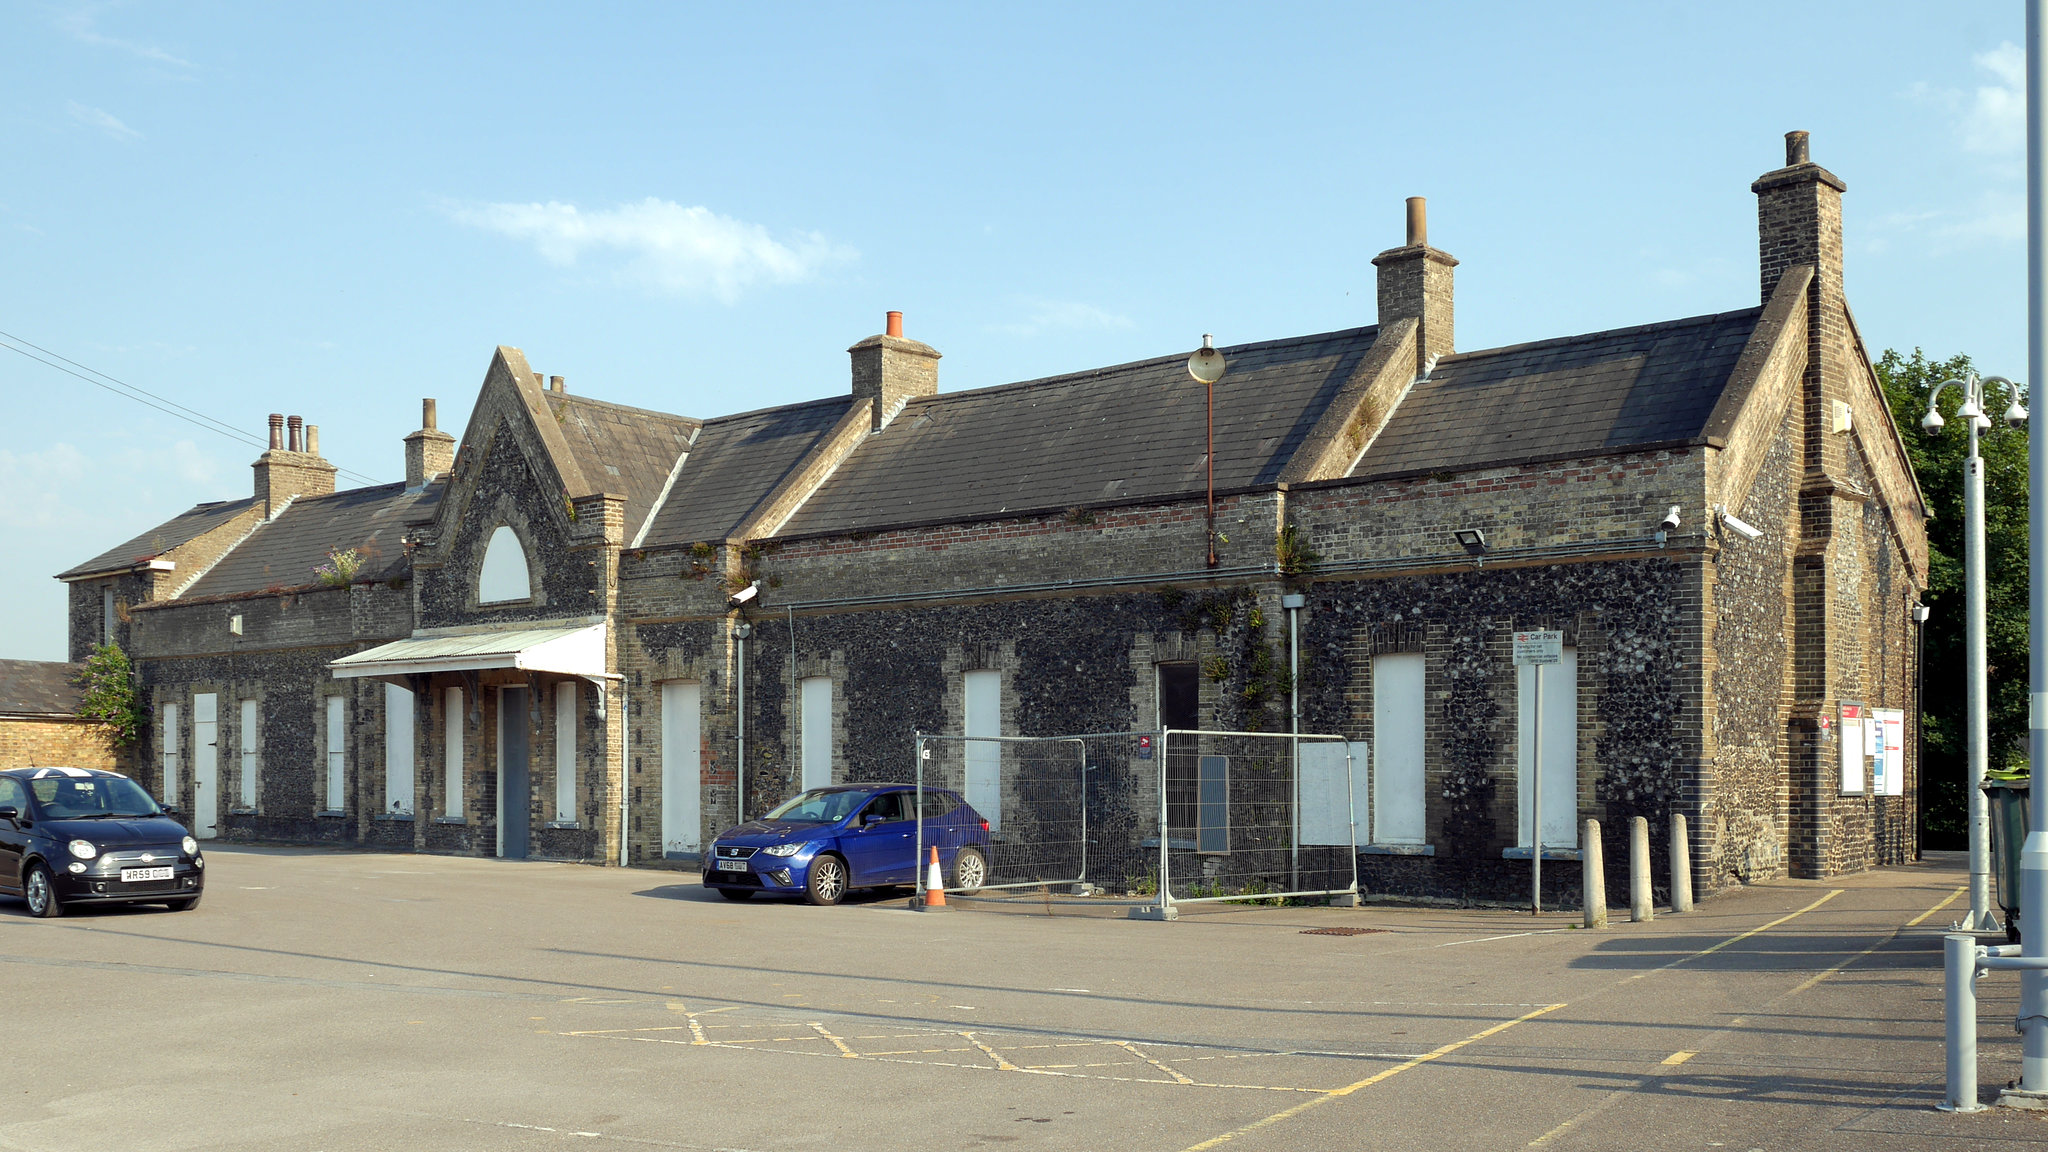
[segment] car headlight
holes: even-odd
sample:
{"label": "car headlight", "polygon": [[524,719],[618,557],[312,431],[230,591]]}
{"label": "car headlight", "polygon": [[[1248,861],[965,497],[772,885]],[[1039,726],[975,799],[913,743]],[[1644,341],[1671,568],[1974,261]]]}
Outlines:
{"label": "car headlight", "polygon": [[98,854],[97,848],[91,841],[83,839],[75,839],[70,841],[68,847],[70,852],[76,857],[83,860],[91,860],[96,858]]}
{"label": "car headlight", "polygon": [[788,857],[796,854],[806,846],[799,843],[785,843],[770,846],[762,849],[764,854],[776,857]]}
{"label": "car headlight", "polygon": [[184,853],[189,856],[197,855],[199,848],[198,843],[194,837],[187,835],[181,840],[181,847]]}

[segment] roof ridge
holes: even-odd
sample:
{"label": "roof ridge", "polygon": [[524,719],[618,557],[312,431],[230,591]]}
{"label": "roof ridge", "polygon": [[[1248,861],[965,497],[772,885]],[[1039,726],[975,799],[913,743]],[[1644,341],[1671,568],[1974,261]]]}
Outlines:
{"label": "roof ridge", "polygon": [[1599,330],[1558,337],[1541,338],[1513,344],[1446,354],[1441,359],[1439,367],[1464,359],[1515,352],[1537,347],[1553,347],[1627,335],[1659,328],[1674,328],[1723,320],[1746,313],[1761,313],[1762,305],[1713,313],[1701,314],[1610,329]]}
{"label": "roof ridge", "polygon": [[587,404],[631,413],[647,415],[702,425],[704,418],[629,405],[586,395],[566,392],[551,393],[547,394],[550,400],[561,399],[574,404]]}
{"label": "roof ridge", "polygon": [[[1177,363],[1186,360],[1187,352],[1169,354],[1077,371],[912,398],[908,408],[939,401],[998,391],[1072,383],[1079,383],[1146,366]],[[1218,352],[1236,353],[1298,345],[1360,334],[1377,329],[1379,325],[1370,324],[1341,329],[1223,346]]]}

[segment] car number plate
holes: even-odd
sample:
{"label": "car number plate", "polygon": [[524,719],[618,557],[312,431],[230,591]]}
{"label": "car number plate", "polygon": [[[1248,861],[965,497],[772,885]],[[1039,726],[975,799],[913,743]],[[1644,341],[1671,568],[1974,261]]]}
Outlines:
{"label": "car number plate", "polygon": [[121,870],[120,877],[122,882],[142,882],[168,880],[173,878],[174,872],[173,867],[126,868]]}
{"label": "car number plate", "polygon": [[717,869],[723,871],[748,871],[748,862],[743,860],[719,859],[717,863]]}

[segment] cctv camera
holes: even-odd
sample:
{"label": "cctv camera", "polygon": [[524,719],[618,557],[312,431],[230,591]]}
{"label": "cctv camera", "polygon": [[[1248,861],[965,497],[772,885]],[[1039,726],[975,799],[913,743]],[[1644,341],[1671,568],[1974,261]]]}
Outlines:
{"label": "cctv camera", "polygon": [[1729,528],[1746,538],[1752,540],[1760,538],[1763,534],[1762,530],[1742,520],[1731,514],[1724,513],[1722,517],[1723,523]]}
{"label": "cctv camera", "polygon": [[759,592],[759,583],[757,581],[734,593],[729,597],[728,604],[730,608],[738,608],[742,607],[757,597]]}
{"label": "cctv camera", "polygon": [[1665,531],[1675,531],[1681,524],[1681,506],[1673,505],[1658,526]]}

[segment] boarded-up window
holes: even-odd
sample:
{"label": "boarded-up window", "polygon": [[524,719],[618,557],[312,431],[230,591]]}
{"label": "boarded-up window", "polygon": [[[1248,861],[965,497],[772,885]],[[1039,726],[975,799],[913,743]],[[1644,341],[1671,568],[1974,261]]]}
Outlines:
{"label": "boarded-up window", "polygon": [[500,525],[493,533],[488,543],[479,576],[478,602],[483,604],[527,600],[532,594],[528,562],[523,545],[512,527]]}
{"label": "boarded-up window", "polygon": [[1001,735],[1001,672],[983,670],[964,673],[965,733],[970,738],[965,745],[965,798],[995,830],[1002,827],[1001,743],[976,740],[972,737],[995,737]]}
{"label": "boarded-up window", "polygon": [[1390,653],[1372,658],[1374,762],[1370,832],[1374,843],[1392,845],[1422,845],[1426,838],[1424,767],[1424,657],[1418,653]]}

